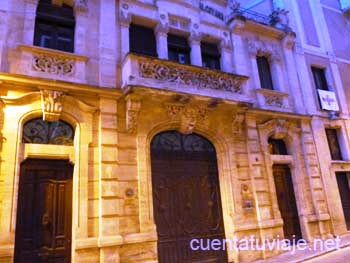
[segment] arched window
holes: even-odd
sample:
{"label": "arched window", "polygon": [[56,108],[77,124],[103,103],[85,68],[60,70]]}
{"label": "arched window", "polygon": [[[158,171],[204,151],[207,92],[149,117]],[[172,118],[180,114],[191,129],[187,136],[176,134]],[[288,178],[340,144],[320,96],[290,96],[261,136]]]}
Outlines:
{"label": "arched window", "polygon": [[74,15],[73,8],[67,5],[63,4],[60,6],[53,5],[50,0],[40,0],[37,10],[36,17],[35,26],[34,45],[69,52],[74,52],[74,40],[75,20]]}
{"label": "arched window", "polygon": [[23,129],[22,143],[43,144],[66,145],[73,145],[74,135],[74,128],[69,124],[61,120],[54,122],[49,122],[45,121],[41,118],[37,118],[28,121],[24,124]]}
{"label": "arched window", "polygon": [[269,148],[269,152],[270,154],[279,155],[288,155],[287,148],[285,144],[284,140],[280,139],[275,139],[270,137],[268,140]]}

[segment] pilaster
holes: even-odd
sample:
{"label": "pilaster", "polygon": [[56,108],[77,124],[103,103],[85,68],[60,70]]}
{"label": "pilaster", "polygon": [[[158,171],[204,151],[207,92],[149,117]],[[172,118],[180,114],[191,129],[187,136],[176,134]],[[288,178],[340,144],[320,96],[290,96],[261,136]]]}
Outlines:
{"label": "pilaster", "polygon": [[167,36],[169,29],[168,18],[166,14],[160,14],[160,18],[158,23],[155,29],[155,33],[157,45],[157,48],[158,58],[163,59],[168,59],[168,51]]}
{"label": "pilaster", "polygon": [[[191,60],[191,64],[194,65],[198,66],[202,66],[202,59],[200,43],[201,43],[202,33],[200,33],[197,29],[192,31],[188,41],[191,48],[190,58]],[[196,24],[192,27],[196,27],[195,25],[199,26]]]}

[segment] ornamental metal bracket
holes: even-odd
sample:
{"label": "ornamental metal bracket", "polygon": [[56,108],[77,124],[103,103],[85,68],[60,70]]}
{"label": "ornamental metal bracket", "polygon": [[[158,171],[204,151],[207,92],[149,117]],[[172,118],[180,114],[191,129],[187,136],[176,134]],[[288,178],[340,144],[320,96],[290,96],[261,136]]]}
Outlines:
{"label": "ornamental metal bracket", "polygon": [[62,99],[64,97],[65,93],[61,91],[49,90],[41,90],[41,100],[42,104],[43,120],[51,122],[58,121],[60,117],[63,108]]}

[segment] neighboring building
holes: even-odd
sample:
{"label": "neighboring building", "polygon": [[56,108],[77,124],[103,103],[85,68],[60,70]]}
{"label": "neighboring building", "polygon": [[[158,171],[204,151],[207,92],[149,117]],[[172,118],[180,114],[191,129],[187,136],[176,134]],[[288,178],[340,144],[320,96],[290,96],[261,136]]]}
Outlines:
{"label": "neighboring building", "polygon": [[286,238],[330,238],[350,232],[350,152],[349,135],[350,71],[349,0],[279,0],[241,1],[241,6],[234,1],[158,0],[0,0],[0,262],[165,262],[249,262],[274,256],[280,251],[191,251],[188,245],[192,238],[229,239],[254,236],[261,239]]}

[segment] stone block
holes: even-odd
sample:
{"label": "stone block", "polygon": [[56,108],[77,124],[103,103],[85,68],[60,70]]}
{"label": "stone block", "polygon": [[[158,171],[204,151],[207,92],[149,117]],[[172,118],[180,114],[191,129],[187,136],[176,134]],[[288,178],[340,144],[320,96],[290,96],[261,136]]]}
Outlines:
{"label": "stone block", "polygon": [[88,200],[88,217],[98,217],[99,215],[99,201],[98,199],[94,199],[92,200]]}
{"label": "stone block", "polygon": [[97,237],[99,234],[99,218],[89,218],[88,221],[88,237]]}
{"label": "stone block", "polygon": [[99,182],[97,181],[89,181],[88,184],[88,199],[98,199],[99,197]]}
{"label": "stone block", "polygon": [[120,217],[119,220],[120,234],[126,234],[135,233],[139,231],[139,220],[138,216],[122,216],[124,217]]}
{"label": "stone block", "polygon": [[92,248],[90,249],[80,249],[75,251],[75,256],[74,258],[76,263],[96,263],[100,262],[100,256],[99,249],[97,248]]}
{"label": "stone block", "polygon": [[118,151],[118,162],[122,164],[136,164],[137,157],[137,153],[136,149],[127,149],[119,148]]}
{"label": "stone block", "polygon": [[107,145],[109,144],[114,145],[118,144],[118,141],[117,130],[111,130],[101,129],[101,144],[103,145]]}
{"label": "stone block", "polygon": [[117,161],[118,151],[116,147],[111,147],[103,146],[102,145],[101,150],[102,161],[109,162],[115,162]]}
{"label": "stone block", "polygon": [[111,236],[118,235],[119,233],[119,218],[114,216],[110,217],[102,217],[101,220],[102,220],[101,225],[102,231],[101,231],[103,236]]}
{"label": "stone block", "polygon": [[101,113],[101,126],[102,128],[113,129],[117,129],[117,115],[115,114],[111,114]]}
{"label": "stone block", "polygon": [[103,197],[102,202],[102,206],[101,208],[102,212],[102,216],[109,215],[119,215],[123,212],[121,207],[122,199],[112,198],[104,199]]}
{"label": "stone block", "polygon": [[135,134],[129,133],[118,133],[118,145],[121,147],[135,148],[137,147],[136,143],[136,138]]}

